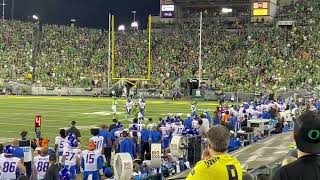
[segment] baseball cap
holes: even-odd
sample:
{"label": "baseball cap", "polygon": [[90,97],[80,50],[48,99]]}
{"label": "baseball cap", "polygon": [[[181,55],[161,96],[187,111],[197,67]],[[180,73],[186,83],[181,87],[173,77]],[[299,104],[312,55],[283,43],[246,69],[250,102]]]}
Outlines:
{"label": "baseball cap", "polygon": [[307,153],[316,154],[320,154],[320,114],[319,112],[309,111],[305,111],[296,119],[295,123],[294,132],[294,136],[296,143],[298,149],[303,152]]}

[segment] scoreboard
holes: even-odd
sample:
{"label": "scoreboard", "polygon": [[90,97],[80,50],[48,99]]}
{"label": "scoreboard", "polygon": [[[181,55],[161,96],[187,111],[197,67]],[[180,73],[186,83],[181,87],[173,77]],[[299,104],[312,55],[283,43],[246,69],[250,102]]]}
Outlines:
{"label": "scoreboard", "polygon": [[174,18],[175,12],[174,14],[175,10],[175,6],[173,1],[171,0],[160,0],[160,14],[161,18]]}
{"label": "scoreboard", "polygon": [[251,22],[259,22],[266,21],[270,22],[274,20],[274,18],[276,15],[278,7],[277,4],[277,0],[252,0],[251,3]]}
{"label": "scoreboard", "polygon": [[255,2],[254,1],[253,6],[252,16],[268,16],[269,14],[269,3],[271,2]]}

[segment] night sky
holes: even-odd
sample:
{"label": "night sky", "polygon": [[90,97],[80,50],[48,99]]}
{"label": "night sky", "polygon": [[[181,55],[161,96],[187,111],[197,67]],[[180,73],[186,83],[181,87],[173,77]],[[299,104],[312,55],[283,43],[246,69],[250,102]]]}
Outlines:
{"label": "night sky", "polygon": [[[159,15],[160,4],[159,0],[14,0],[14,19],[20,19],[18,20],[28,21],[33,14],[39,14],[44,23],[53,24],[70,24],[70,19],[77,19],[76,26],[99,28],[106,28],[108,23],[108,13],[112,12],[115,16],[116,25],[124,24],[129,27],[133,19],[132,10],[137,11],[136,18],[140,25],[146,26],[148,14]],[[12,11],[12,0],[5,0],[7,5],[5,10],[6,18],[10,18]],[[1,5],[0,11],[2,14],[2,7]],[[2,4],[2,0],[0,2]]]}

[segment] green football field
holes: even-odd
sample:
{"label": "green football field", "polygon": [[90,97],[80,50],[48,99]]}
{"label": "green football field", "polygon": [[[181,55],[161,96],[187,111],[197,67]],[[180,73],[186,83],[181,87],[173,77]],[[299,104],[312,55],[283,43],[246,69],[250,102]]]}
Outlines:
{"label": "green football field", "polygon": [[[34,127],[34,118],[37,113],[42,116],[42,136],[50,139],[50,144],[54,144],[54,137],[59,134],[59,129],[65,127],[69,127],[72,120],[77,121],[77,126],[81,131],[85,145],[90,135],[89,128],[99,126],[103,123],[110,124],[112,121],[111,98],[72,97],[19,96],[0,96],[0,143],[5,143],[9,142],[14,138],[20,138],[20,132],[26,129],[29,133],[29,138],[35,138]],[[181,112],[183,119],[190,111],[191,101],[177,101],[154,99],[146,99],[146,107],[145,118],[153,118],[158,124],[158,118],[169,115],[173,116]],[[127,127],[134,117],[126,118],[125,107],[126,99],[118,99],[117,112],[119,113],[115,116]],[[217,102],[212,102],[202,101],[197,104],[198,112],[203,112],[205,109],[211,112],[215,109],[218,104]]]}

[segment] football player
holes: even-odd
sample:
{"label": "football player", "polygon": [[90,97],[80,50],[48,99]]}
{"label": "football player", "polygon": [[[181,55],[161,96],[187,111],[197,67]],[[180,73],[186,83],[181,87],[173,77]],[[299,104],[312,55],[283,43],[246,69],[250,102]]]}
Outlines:
{"label": "football player", "polygon": [[131,115],[132,111],[133,104],[134,104],[132,99],[130,98],[129,98],[126,103],[127,117],[129,117]]}
{"label": "football player", "polygon": [[68,135],[68,137],[71,137],[71,138],[68,139],[68,146],[66,147],[64,147],[62,158],[62,164],[64,164],[64,168],[68,169],[70,172],[70,178],[72,179],[76,179],[76,176],[78,172],[79,174],[80,160],[80,155],[81,151],[82,150],[78,149],[78,144],[79,146],[77,139],[73,138],[72,138],[72,134],[71,136]]}
{"label": "football player", "polygon": [[49,160],[49,156],[48,149],[46,148],[42,148],[40,151],[40,155],[34,157],[34,161],[33,159],[34,164],[33,169],[34,175],[34,179],[40,180],[44,179],[45,174],[50,165]]}
{"label": "football player", "polygon": [[94,141],[95,145],[95,149],[100,153],[101,156],[104,152],[102,151],[104,150],[103,146],[104,138],[103,136],[99,136],[99,129],[98,127],[96,128],[91,129],[91,135],[92,133],[93,137],[89,138]]}
{"label": "football player", "polygon": [[184,124],[183,126],[180,120],[181,119],[176,119],[174,120],[173,131],[173,135],[181,135],[183,130],[184,130]]}
{"label": "football player", "polygon": [[24,173],[26,172],[26,169],[20,159],[21,158],[13,157],[13,153],[14,149],[11,145],[6,145],[3,150],[3,154],[0,157],[0,171],[1,177],[0,179],[7,179],[12,180],[16,179],[16,171],[19,170],[19,172],[23,174]]}
{"label": "football player", "polygon": [[65,129],[60,129],[60,136],[57,136],[55,139],[55,152],[57,152],[58,162],[61,163],[62,153],[63,153],[63,149],[66,143],[66,133]]}
{"label": "football player", "polygon": [[83,179],[86,180],[90,179],[93,180],[100,180],[100,178],[99,171],[102,170],[103,160],[103,159],[100,153],[96,150],[96,146],[95,142],[91,139],[88,143],[88,150],[86,150],[82,151],[81,158],[81,167],[82,167],[84,172],[83,175],[84,176]]}

